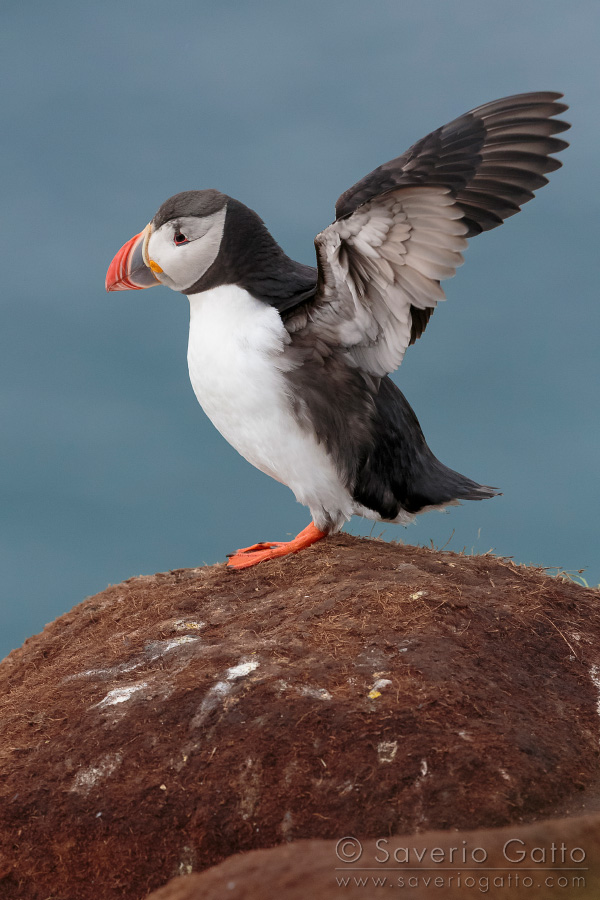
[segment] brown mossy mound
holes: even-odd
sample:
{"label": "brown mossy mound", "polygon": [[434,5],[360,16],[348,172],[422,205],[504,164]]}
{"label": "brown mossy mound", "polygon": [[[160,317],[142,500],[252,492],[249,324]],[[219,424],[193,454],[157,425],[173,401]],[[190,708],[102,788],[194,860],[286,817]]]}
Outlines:
{"label": "brown mossy mound", "polygon": [[489,556],[474,558],[338,535],[300,554],[241,572],[229,572],[223,565],[132,579],[87,600],[29,640],[1,664],[2,793],[0,807],[1,895],[5,900],[55,897],[137,900],[175,875],[201,870],[235,853],[301,838],[378,837],[433,828],[469,828],[525,821],[582,806],[579,793],[594,781],[598,767],[600,632],[599,593]]}
{"label": "brown mossy mound", "polygon": [[455,832],[432,832],[361,842],[346,838],[341,841],[305,840],[235,855],[203,873],[176,878],[149,896],[147,900],[262,900],[269,897],[278,900],[340,900],[380,900],[391,887],[394,895],[407,895],[413,900],[462,900],[466,897],[481,896],[502,900],[547,900],[556,893],[563,900],[596,900],[600,895],[600,815],[550,820],[533,825]]}

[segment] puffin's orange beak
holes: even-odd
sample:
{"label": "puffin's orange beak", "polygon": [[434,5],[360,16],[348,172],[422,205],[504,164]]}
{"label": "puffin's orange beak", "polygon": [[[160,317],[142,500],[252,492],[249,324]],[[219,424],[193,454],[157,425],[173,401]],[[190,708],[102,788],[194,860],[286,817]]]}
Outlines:
{"label": "puffin's orange beak", "polygon": [[[145,248],[151,232],[151,228],[149,224],[142,232],[129,240],[117,253],[109,266],[106,278],[106,290],[110,291],[143,289],[154,286],[160,283],[149,266],[145,261]],[[156,265],[157,270],[161,270]]]}

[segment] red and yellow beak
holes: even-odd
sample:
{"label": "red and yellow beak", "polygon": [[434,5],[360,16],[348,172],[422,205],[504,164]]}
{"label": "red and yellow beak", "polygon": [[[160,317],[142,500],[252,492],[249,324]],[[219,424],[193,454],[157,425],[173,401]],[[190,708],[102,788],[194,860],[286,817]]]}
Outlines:
{"label": "red and yellow beak", "polygon": [[161,283],[154,273],[162,271],[158,265],[148,258],[147,245],[153,227],[149,224],[142,232],[129,240],[117,253],[109,266],[106,278],[106,291],[137,290],[154,286]]}

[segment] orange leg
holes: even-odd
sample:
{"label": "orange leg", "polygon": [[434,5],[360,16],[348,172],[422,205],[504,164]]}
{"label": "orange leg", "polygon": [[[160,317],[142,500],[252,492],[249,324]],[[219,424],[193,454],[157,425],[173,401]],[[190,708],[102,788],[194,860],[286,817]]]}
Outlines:
{"label": "orange leg", "polygon": [[260,543],[239,550],[230,557],[227,565],[232,568],[239,569],[253,566],[265,560],[276,558],[300,551],[326,536],[326,533],[319,531],[313,522],[291,541],[287,542],[272,542]]}

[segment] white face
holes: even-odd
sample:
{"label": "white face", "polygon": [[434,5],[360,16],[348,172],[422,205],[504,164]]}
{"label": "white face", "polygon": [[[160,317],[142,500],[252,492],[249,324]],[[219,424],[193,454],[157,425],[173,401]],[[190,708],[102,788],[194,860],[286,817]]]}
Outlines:
{"label": "white face", "polygon": [[[217,212],[206,217],[182,216],[167,222],[151,234],[144,252],[144,260],[152,269],[159,281],[177,291],[182,291],[190,287],[205,273],[215,260],[218,254],[223,232],[226,212],[226,206]],[[158,271],[157,266],[163,271]]]}

